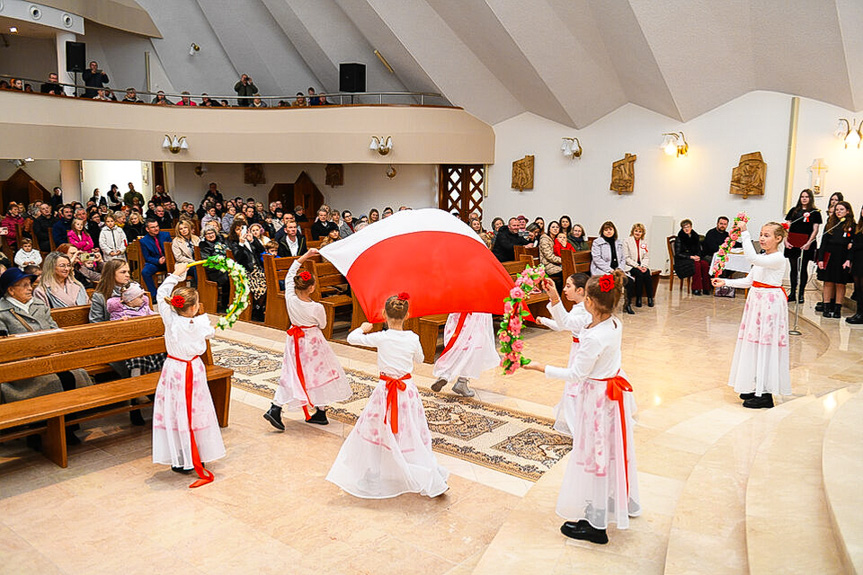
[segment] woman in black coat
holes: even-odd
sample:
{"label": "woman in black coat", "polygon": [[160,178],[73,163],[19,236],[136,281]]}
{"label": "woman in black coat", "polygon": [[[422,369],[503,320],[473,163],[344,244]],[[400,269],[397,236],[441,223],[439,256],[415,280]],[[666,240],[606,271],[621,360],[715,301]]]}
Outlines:
{"label": "woman in black coat", "polygon": [[[214,255],[225,255],[227,250],[227,246],[213,228],[207,228],[204,232],[204,237],[200,242],[198,247],[202,258],[208,258]],[[219,302],[218,306],[220,310],[226,310],[230,293],[229,277],[226,272],[204,267],[206,278],[210,281],[217,283],[219,294]]]}
{"label": "woman in black coat", "polygon": [[691,288],[693,295],[709,295],[710,283],[709,271],[710,263],[702,259],[702,252],[699,234],[693,230],[691,220],[685,218],[681,223],[681,228],[674,243],[675,259],[675,272],[681,280],[692,276]]}

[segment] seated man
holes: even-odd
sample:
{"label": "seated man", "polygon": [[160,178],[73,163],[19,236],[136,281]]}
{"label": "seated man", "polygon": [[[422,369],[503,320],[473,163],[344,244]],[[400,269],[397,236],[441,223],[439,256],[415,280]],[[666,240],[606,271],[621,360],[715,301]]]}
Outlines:
{"label": "seated man", "polygon": [[716,227],[710,230],[706,233],[702,242],[702,257],[709,262],[712,260],[713,256],[719,249],[729,236],[727,229],[729,219],[724,216],[720,216],[717,221]]}
{"label": "seated man", "polygon": [[154,209],[155,218],[159,224],[160,229],[169,229],[173,227],[173,219],[171,214],[167,213],[163,205],[156,205]]}
{"label": "seated man", "polygon": [[520,224],[518,219],[514,217],[509,219],[508,228],[500,228],[491,251],[500,262],[509,262],[515,260],[514,250],[514,246],[519,245],[527,245],[531,241],[527,238],[521,237],[519,233],[520,228]]}
{"label": "seated man", "polygon": [[49,74],[49,82],[41,84],[40,92],[44,94],[61,95],[66,95],[63,89],[58,82],[58,74],[54,72]]}
{"label": "seated man", "polygon": [[284,226],[284,234],[278,242],[278,257],[295,257],[300,256],[307,252],[307,247],[305,238],[299,234],[296,222],[291,220],[287,220]]}
{"label": "seated man", "polygon": [[125,95],[122,101],[128,103],[142,103],[142,100],[137,97],[137,93],[135,87],[127,87]]}
{"label": "seated man", "polygon": [[147,234],[140,239],[140,245],[141,251],[145,264],[141,271],[141,275],[155,302],[157,287],[154,281],[154,276],[157,272],[166,271],[165,259],[165,250],[164,243],[172,241],[169,232],[160,232],[159,223],[156,219],[147,219],[145,226]]}

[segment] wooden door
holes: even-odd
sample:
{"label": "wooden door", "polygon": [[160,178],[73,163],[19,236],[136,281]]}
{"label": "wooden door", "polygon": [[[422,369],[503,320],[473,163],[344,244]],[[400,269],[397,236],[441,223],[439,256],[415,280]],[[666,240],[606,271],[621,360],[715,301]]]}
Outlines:
{"label": "wooden door", "polygon": [[439,173],[439,208],[450,213],[457,213],[462,220],[467,222],[470,214],[475,213],[482,217],[482,201],[484,196],[485,170],[484,165],[441,165]]}

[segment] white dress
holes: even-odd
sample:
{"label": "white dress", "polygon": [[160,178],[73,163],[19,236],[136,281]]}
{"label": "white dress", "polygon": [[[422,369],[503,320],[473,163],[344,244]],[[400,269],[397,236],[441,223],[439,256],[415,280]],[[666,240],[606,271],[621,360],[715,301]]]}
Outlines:
{"label": "white dress", "polygon": [[172,274],[166,278],[157,291],[158,309],[165,326],[165,339],[168,356],[164,363],[155,396],[153,419],[153,462],[192,470],[193,466],[189,420],[186,409],[186,361],[191,360],[193,372],[191,426],[202,463],[225,457],[225,449],[206,377],[206,367],[199,356],[207,352],[207,340],[215,334],[206,314],[190,318],[180,317],[164,298],[169,297],[179,281],[178,277]]}
{"label": "white dress", "polygon": [[765,393],[791,395],[787,298],[782,289],[774,288],[752,287],[754,282],[781,287],[788,261],[781,250],[771,254],[756,254],[748,229],[740,235],[746,257],[754,266],[745,279],[725,279],[726,285],[736,288],[750,288],[739,330],[728,383],[738,393],[755,393],[758,397]]}
{"label": "white dress", "polygon": [[[541,324],[546,326],[555,331],[569,330],[572,335],[572,341],[568,363],[568,369],[573,366],[580,343],[580,336],[582,329],[592,322],[592,316],[585,308],[583,302],[575,304],[568,313],[560,300],[556,305],[548,304],[547,308],[551,314],[552,318],[538,318]],[[554,408],[555,418],[554,429],[566,435],[572,435],[568,421],[575,421],[576,413],[566,413],[574,408],[574,402],[566,402],[562,400]],[[568,387],[578,384],[576,382],[566,382]]]}
{"label": "white dress", "polygon": [[[388,385],[381,379],[371,395],[354,428],[345,441],[326,479],[356,497],[374,499],[388,498],[411,492],[434,497],[446,492],[449,472],[438,463],[432,449],[431,436],[420,396],[414,383],[409,379],[403,379],[404,389],[397,391],[397,434],[392,431],[392,410],[387,408]],[[394,378],[401,378],[411,373],[414,362],[422,362],[423,355],[418,336],[412,331],[390,330],[367,334],[356,328],[348,337],[349,344],[378,348],[378,364],[381,374]]]}
{"label": "white dress", "polygon": [[[306,302],[297,297],[294,287],[294,279],[300,268],[300,264],[294,260],[285,278],[285,298],[287,311],[292,327],[288,331],[279,385],[275,393],[273,403],[278,406],[286,405],[288,409],[294,410],[314,406],[320,407],[348,399],[352,394],[350,384],[335,354],[323,335],[321,328],[326,327],[326,312],[319,302]],[[305,391],[298,375],[296,350],[299,350],[300,363],[305,383]]]}
{"label": "white dress", "polygon": [[[594,528],[605,529],[609,523],[616,523],[619,530],[629,528],[629,517],[641,514],[634,446],[634,401],[632,392],[623,392],[623,420],[621,416],[621,404],[608,398],[609,383],[603,380],[617,375],[626,378],[621,369],[621,343],[622,327],[619,320],[613,317],[593,327],[585,327],[580,334],[580,345],[570,368],[546,367],[546,377],[566,380],[567,384],[562,402],[573,405],[566,407],[567,423],[572,431],[573,444],[557,504],[557,513],[568,521],[587,520]],[[623,433],[622,422],[625,422],[626,442]]]}
{"label": "white dress", "polygon": [[[433,373],[436,378],[443,378],[450,382],[460,377],[471,379],[478,378],[483,371],[497,367],[500,363],[500,358],[497,354],[492,314],[488,313],[468,313],[457,339],[446,353],[442,354],[435,363]],[[444,328],[444,340],[448,345],[456,330],[461,313],[450,313]]]}

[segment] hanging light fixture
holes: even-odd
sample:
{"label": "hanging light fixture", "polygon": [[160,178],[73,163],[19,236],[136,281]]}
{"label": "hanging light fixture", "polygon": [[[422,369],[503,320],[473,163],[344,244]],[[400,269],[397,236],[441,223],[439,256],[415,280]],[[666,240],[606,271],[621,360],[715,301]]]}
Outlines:
{"label": "hanging light fixture", "polygon": [[185,135],[178,137],[175,135],[173,136],[165,135],[161,148],[169,150],[173,154],[178,154],[182,150],[188,150],[189,148]]}
{"label": "hanging light fixture", "polygon": [[583,150],[577,137],[575,138],[564,137],[562,140],[561,151],[565,157],[570,159],[579,158],[582,156]]}
{"label": "hanging light fixture", "polygon": [[679,157],[688,155],[688,144],[682,131],[680,132],[664,133],[662,134],[664,138],[660,148],[664,151],[666,155]]}
{"label": "hanging light fixture", "polygon": [[391,136],[372,136],[369,149],[373,151],[377,151],[380,155],[385,156],[389,154],[393,147],[393,141]]}
{"label": "hanging light fixture", "polygon": [[837,137],[843,140],[845,149],[848,149],[849,146],[860,148],[863,137],[863,121],[858,125],[855,119],[849,120],[845,118],[840,118],[838,126],[834,134]]}

